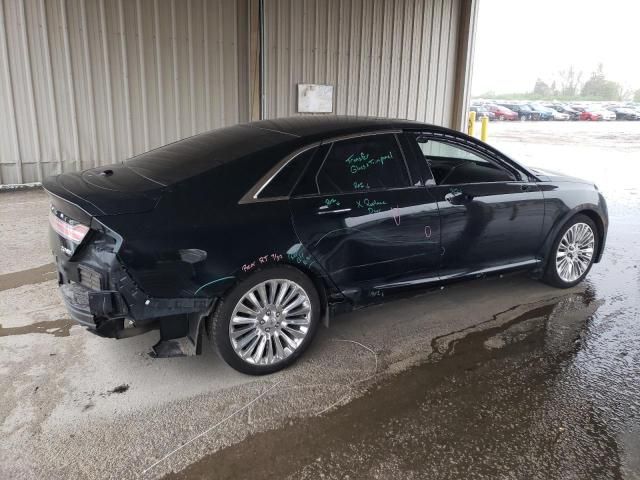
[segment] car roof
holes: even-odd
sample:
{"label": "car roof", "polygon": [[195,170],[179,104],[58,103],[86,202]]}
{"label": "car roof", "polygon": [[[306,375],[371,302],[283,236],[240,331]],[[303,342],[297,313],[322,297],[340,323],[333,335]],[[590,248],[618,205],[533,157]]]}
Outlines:
{"label": "car roof", "polygon": [[438,131],[448,131],[445,128],[412,121],[366,117],[332,116],[299,116],[257,121],[221,128],[189,137],[144,153],[125,161],[126,166],[141,176],[165,186],[194,176],[221,165],[229,163],[269,148],[283,148],[288,152],[303,145],[340,136],[368,132],[412,128],[427,128]]}
{"label": "car roof", "polygon": [[443,128],[419,122],[408,120],[360,116],[316,115],[308,115],[304,116],[295,116],[256,121],[244,124],[249,127],[273,131],[304,139],[313,138],[313,139],[328,138],[345,134],[350,134],[369,131],[426,127],[439,129]]}

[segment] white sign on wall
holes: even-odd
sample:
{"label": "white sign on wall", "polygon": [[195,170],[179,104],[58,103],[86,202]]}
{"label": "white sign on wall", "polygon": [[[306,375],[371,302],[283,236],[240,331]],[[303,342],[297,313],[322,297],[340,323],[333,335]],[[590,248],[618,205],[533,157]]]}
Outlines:
{"label": "white sign on wall", "polygon": [[333,85],[307,84],[298,84],[298,113],[329,113],[333,112]]}

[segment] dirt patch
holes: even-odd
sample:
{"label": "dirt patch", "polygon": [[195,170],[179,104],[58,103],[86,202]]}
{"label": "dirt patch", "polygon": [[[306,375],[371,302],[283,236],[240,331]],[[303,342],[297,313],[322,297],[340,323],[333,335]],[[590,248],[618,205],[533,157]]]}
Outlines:
{"label": "dirt patch", "polygon": [[123,384],[118,386],[113,389],[108,391],[108,394],[120,394],[124,393],[129,390],[130,386],[127,384]]}

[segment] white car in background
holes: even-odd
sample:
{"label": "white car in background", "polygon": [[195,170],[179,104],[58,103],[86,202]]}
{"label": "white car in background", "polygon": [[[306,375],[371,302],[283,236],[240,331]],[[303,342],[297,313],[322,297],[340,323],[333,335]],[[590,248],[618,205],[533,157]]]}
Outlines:
{"label": "white car in background", "polygon": [[590,111],[597,114],[601,115],[601,119],[607,121],[616,120],[616,114],[613,112],[609,110],[603,109],[599,109],[595,110],[588,110]]}

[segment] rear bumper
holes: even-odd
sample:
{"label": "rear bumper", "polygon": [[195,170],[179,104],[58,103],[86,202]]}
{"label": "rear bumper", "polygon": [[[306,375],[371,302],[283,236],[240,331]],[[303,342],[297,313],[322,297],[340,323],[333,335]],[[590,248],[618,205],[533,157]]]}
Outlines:
{"label": "rear bumper", "polygon": [[[134,303],[127,302],[123,294],[117,291],[111,291],[105,290],[97,291],[75,282],[61,284],[59,288],[61,296],[72,319],[92,332],[104,337],[115,338],[126,338],[147,332],[154,329],[162,329],[164,337],[182,336],[184,332],[189,331],[192,318],[199,318],[210,310],[213,303],[212,299],[198,298],[190,298],[162,299],[146,297],[135,299]],[[125,320],[131,320],[136,327],[125,328]]]}
{"label": "rear bumper", "polygon": [[121,332],[124,328],[124,320],[128,312],[125,304],[118,292],[106,291],[94,291],[78,283],[67,283],[60,285],[59,290],[68,312],[72,319],[82,326],[86,327],[91,331],[101,336],[116,338],[122,338]]}
{"label": "rear bumper", "polygon": [[91,328],[96,328],[96,325],[94,317],[90,311],[88,297],[88,289],[78,284],[66,284],[60,286],[59,291],[67,309],[72,319],[83,326]]}
{"label": "rear bumper", "polygon": [[[151,312],[162,313],[158,318],[147,318],[137,321],[129,312],[120,293],[112,291],[95,291],[77,283],[66,283],[59,286],[62,298],[71,317],[78,323],[99,336],[118,339],[127,338],[155,330],[160,330],[160,340],[153,348],[153,356],[160,357],[186,356],[200,353],[201,347],[200,337],[201,329],[201,321],[204,315],[213,306],[210,299],[205,303],[183,299],[152,299],[156,306],[151,306],[152,300],[148,304]],[[135,326],[125,327],[126,319],[133,319]],[[205,310],[196,310],[196,306],[201,307],[207,305]]]}

